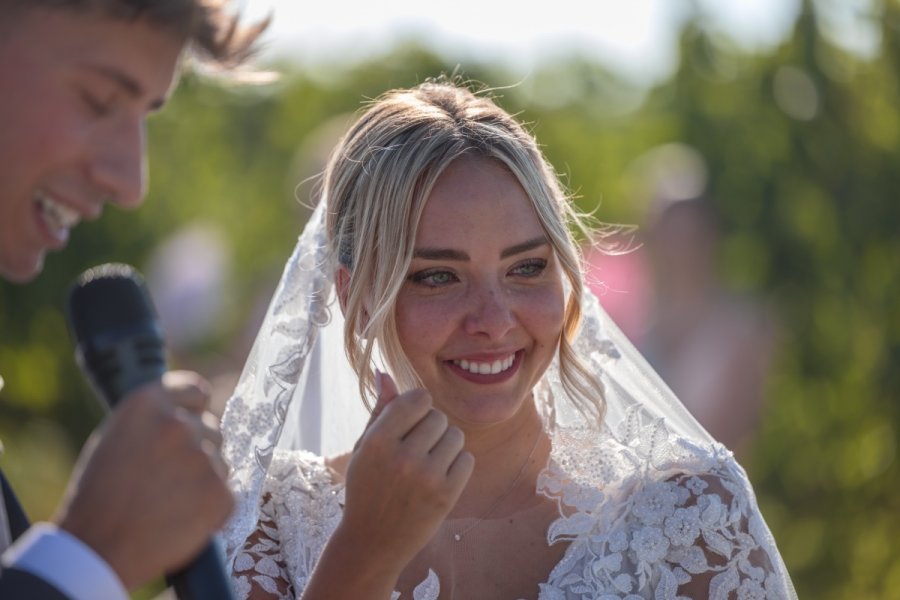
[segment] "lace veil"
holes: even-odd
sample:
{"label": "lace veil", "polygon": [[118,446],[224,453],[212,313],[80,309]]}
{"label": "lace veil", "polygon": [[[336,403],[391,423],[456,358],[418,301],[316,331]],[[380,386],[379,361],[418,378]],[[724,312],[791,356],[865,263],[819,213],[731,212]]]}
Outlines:
{"label": "lace veil", "polygon": [[[607,410],[601,426],[582,415],[562,385],[557,359],[551,364],[535,391],[535,399],[552,442],[551,464],[538,479],[538,491],[558,501],[561,516],[550,528],[547,540],[574,539],[597,529],[599,508],[605,488],[615,488],[625,495],[639,495],[648,480],[666,483],[673,478],[714,472],[723,477],[732,498],[731,512],[739,512],[753,540],[751,552],[766,554],[766,574],[753,571],[748,548],[731,571],[722,568],[716,588],[724,598],[784,598],[797,598],[775,544],[758,510],[752,488],[745,473],[725,447],[718,443],[700,426],[607,315],[586,285],[582,302],[582,323],[572,346],[603,383]],[[350,450],[362,431],[369,415],[360,397],[358,380],[343,349],[343,319],[334,294],[333,274],[336,266],[326,235],[326,203],[323,199],[313,212],[286,265],[240,380],[223,416],[224,455],[231,469],[230,483],[238,504],[222,535],[229,566],[257,525],[266,475],[276,449],[304,449],[326,457]],[[705,541],[723,556],[737,556],[735,548],[744,543],[741,532],[726,540],[704,532]],[[698,558],[685,552],[674,560],[692,574],[690,561]],[[596,542],[614,550],[619,541],[599,535]],[[712,518],[716,506],[707,506],[702,518]],[[694,476],[686,487],[707,486]],[[676,598],[673,586],[671,595],[657,593],[656,598]],[[750,577],[755,588],[742,585]],[[755,595],[764,582],[764,595]],[[594,572],[606,567],[594,565]]]}
{"label": "lace veil", "polygon": [[[231,562],[237,549],[257,526],[259,502],[265,476],[275,448],[305,449],[326,456],[349,450],[362,431],[369,414],[359,398],[358,381],[345,356],[342,343],[343,320],[335,299],[324,222],[324,202],[314,211],[287,264],[238,385],[223,415],[224,455],[231,468],[231,486],[237,497],[237,510],[222,535]],[[535,393],[554,443],[553,457],[566,479],[596,489],[613,480],[628,479],[627,468],[637,471],[691,468],[703,472],[707,463],[725,463],[755,513],[755,499],[747,477],[728,452],[699,425],[607,315],[590,291],[584,290],[583,322],[574,347],[601,376],[608,408],[602,427],[590,425],[568,398],[561,385],[557,363],[552,364]],[[761,518],[753,534],[764,547],[781,577],[779,598],[796,598],[773,540]],[[577,524],[562,518],[549,536],[575,536]],[[539,483],[546,494],[566,486],[548,471]]]}

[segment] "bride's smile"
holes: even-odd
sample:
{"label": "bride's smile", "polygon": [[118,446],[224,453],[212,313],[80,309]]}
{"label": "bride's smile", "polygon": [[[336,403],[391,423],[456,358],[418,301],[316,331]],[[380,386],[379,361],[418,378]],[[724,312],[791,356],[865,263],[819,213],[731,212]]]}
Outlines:
{"label": "bride's smile", "polygon": [[451,365],[459,368],[463,377],[471,381],[479,383],[495,383],[506,380],[516,372],[513,367],[517,368],[521,363],[516,359],[522,356],[522,351],[517,351],[500,358],[489,358],[473,357],[450,360]]}
{"label": "bride's smile", "polygon": [[421,213],[409,275],[399,294],[395,313],[401,347],[422,383],[432,395],[435,404],[459,425],[506,422],[520,411],[555,354],[563,326],[565,303],[561,270],[529,198],[513,174],[498,162],[487,158],[463,157],[451,164],[437,180]]}

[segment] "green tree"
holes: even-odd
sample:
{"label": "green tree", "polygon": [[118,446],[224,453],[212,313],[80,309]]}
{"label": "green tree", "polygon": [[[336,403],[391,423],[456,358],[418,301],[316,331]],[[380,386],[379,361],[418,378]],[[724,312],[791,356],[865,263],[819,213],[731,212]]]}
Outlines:
{"label": "green tree", "polygon": [[77,369],[62,312],[68,286],[83,269],[114,259],[144,268],[158,243],[187,223],[203,222],[218,229],[230,245],[232,258],[227,308],[207,337],[173,358],[174,366],[190,366],[213,376],[240,369],[258,308],[265,303],[302,226],[324,157],[362,102],[390,88],[414,84],[429,76],[454,72],[493,86],[501,104],[527,121],[584,208],[606,222],[638,223],[644,207],[628,165],[648,150],[669,141],[696,147],[709,163],[709,190],[726,223],[721,270],[733,286],[769,297],[780,313],[783,333],[763,425],[746,467],[802,598],[900,598],[900,501],[897,457],[900,375],[900,281],[895,264],[900,253],[900,209],[893,196],[900,183],[900,5],[875,1],[872,25],[880,34],[880,53],[867,59],[844,50],[824,35],[819,6],[807,1],[791,37],[770,53],[751,54],[709,29],[699,16],[689,21],[681,35],[679,68],[670,80],[653,89],[640,89],[592,59],[574,56],[544,64],[522,81],[495,64],[453,61],[408,42],[361,64],[328,64],[303,72],[281,64],[282,80],[272,85],[227,88],[194,75],[183,82],[166,110],[150,122],[151,185],[147,203],[136,216],[116,210],[74,232],[67,252],[50,257],[45,273],[28,287],[0,283],[0,370],[7,383],[0,395],[0,436],[8,447],[2,463],[36,518],[46,518],[58,500],[76,450],[104,413]]}

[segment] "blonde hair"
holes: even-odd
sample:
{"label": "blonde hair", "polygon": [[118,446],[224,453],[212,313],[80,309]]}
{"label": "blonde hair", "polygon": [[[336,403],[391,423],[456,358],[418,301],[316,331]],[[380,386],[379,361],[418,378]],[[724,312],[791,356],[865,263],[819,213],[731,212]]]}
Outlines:
{"label": "blonde hair", "polygon": [[601,382],[577,355],[572,344],[580,323],[583,288],[580,253],[569,225],[584,227],[554,171],[544,158],[530,132],[487,97],[441,78],[410,89],[389,91],[374,101],[340,141],[328,161],[322,182],[322,194],[327,202],[327,229],[332,251],[338,262],[349,270],[350,278],[345,303],[345,349],[352,367],[359,374],[362,397],[370,408],[374,385],[373,356],[376,340],[384,358],[403,390],[421,385],[400,345],[394,311],[395,302],[411,263],[418,224],[433,185],[448,165],[465,154],[499,161],[520,181],[556,254],[570,288],[558,348],[561,383],[577,407],[590,418],[601,421],[605,407]]}

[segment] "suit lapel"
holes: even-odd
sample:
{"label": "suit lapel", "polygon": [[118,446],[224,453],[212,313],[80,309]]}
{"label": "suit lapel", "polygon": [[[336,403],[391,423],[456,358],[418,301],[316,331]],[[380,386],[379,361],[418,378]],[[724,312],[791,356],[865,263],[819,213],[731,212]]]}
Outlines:
{"label": "suit lapel", "polygon": [[2,470],[0,470],[0,484],[2,484],[2,494],[12,539],[13,542],[29,528],[29,521],[23,509],[17,499]]}

